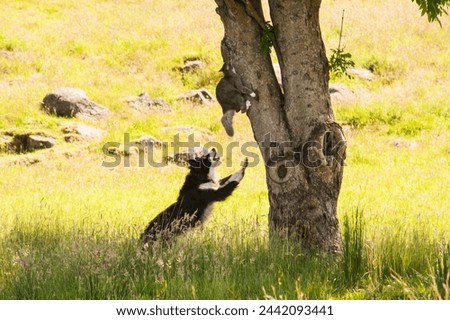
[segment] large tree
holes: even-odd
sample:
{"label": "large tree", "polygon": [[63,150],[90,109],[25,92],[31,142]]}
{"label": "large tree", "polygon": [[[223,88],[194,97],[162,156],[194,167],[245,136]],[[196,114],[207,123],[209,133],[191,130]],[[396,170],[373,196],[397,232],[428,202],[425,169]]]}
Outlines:
{"label": "large tree", "polygon": [[[232,64],[245,87],[252,88],[256,95],[247,114],[266,165],[266,177],[270,204],[269,221],[270,231],[299,238],[305,248],[336,252],[340,247],[339,225],[337,218],[337,204],[343,173],[346,145],[341,127],[336,123],[331,106],[328,85],[329,78],[328,63],[319,23],[320,0],[268,0],[272,25],[266,23],[262,8],[261,0],[215,0],[225,33],[221,46],[223,60]],[[272,43],[281,69],[282,83],[278,83],[270,56],[266,51]],[[415,0],[422,8],[430,3],[439,3],[437,7],[443,10],[448,4],[448,0]]]}

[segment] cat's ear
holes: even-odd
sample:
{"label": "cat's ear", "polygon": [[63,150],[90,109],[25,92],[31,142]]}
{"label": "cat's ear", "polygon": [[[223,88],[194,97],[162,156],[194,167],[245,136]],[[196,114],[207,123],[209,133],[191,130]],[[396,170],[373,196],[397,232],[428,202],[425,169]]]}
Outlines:
{"label": "cat's ear", "polygon": [[209,151],[209,155],[211,158],[215,158],[217,154],[217,152],[215,148],[213,148]]}

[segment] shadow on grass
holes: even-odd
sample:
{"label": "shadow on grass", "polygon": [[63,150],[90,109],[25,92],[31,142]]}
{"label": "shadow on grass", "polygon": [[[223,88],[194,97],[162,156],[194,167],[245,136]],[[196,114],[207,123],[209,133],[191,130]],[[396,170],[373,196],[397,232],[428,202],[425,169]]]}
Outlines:
{"label": "shadow on grass", "polygon": [[170,245],[156,245],[146,251],[141,251],[136,237],[123,236],[125,232],[110,230],[101,235],[88,227],[75,230],[56,225],[52,227],[17,223],[11,232],[3,238],[0,253],[0,299],[408,299],[412,298],[431,299],[448,297],[450,254],[448,243],[436,241],[425,237],[425,233],[414,230],[404,230],[393,233],[380,233],[377,238],[367,240],[363,212],[359,208],[342,220],[343,253],[335,255],[303,252],[299,243],[275,237],[269,241],[267,234],[250,225],[212,231],[199,229],[178,238]]}

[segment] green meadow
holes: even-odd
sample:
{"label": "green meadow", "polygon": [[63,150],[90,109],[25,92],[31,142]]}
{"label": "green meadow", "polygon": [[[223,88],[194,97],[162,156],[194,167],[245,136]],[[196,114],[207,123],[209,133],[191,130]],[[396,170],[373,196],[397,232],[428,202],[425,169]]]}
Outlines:
{"label": "green meadow", "polygon": [[[248,118],[240,114],[235,117],[235,138],[228,138],[220,124],[221,110],[217,103],[204,106],[176,99],[187,91],[203,87],[214,93],[222,61],[220,50],[223,29],[213,0],[182,1],[134,0],[67,0],[59,1],[8,0],[0,4],[0,299],[450,299],[450,47],[449,16],[442,17],[442,27],[437,23],[430,24],[411,0],[391,1],[323,1],[321,12],[322,33],[328,54],[338,45],[342,9],[345,13],[342,43],[346,51],[351,53],[357,67],[371,70],[375,77],[370,81],[355,77],[332,78],[330,82],[343,84],[355,93],[351,99],[333,103],[334,112],[348,139],[346,164],[338,209],[343,244],[341,253],[333,255],[302,251],[300,244],[268,234],[268,203],[263,162],[249,168],[237,191],[228,200],[215,206],[214,214],[205,225],[178,238],[169,246],[160,244],[143,253],[138,246],[139,235],[154,216],[175,201],[188,169],[172,164],[162,167],[140,166],[135,155],[128,166],[105,167],[103,163],[112,159],[102,152],[103,144],[113,141],[123,142],[125,132],[133,139],[149,134],[167,143],[173,141],[177,126],[193,127],[200,143],[216,142],[225,147],[234,141],[241,145],[254,140]],[[92,100],[108,107],[112,112],[107,119],[97,122],[51,116],[40,110],[40,103],[46,94],[60,87],[82,88]],[[10,154],[2,142],[2,134],[40,131],[57,139],[55,148],[24,154]],[[130,111],[125,100],[142,92],[169,102],[173,113],[138,114]],[[64,141],[62,129],[70,123],[82,123],[100,128],[107,134],[99,141],[69,143]],[[218,168],[222,177],[236,171],[244,156],[237,147],[221,156],[231,165]],[[183,75],[176,69],[193,57],[205,61],[206,67]]]}

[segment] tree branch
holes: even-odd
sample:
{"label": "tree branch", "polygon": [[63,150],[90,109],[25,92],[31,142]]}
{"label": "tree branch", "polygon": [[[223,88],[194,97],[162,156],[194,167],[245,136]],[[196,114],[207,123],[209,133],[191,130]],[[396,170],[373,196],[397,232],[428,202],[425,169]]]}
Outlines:
{"label": "tree branch", "polygon": [[247,113],[250,120],[256,141],[261,142],[268,133],[277,141],[285,141],[289,139],[283,107],[283,95],[277,81],[270,56],[260,54],[259,45],[262,33],[261,24],[263,20],[261,0],[247,0],[243,1],[231,0],[215,0],[218,6],[216,11],[220,16],[224,26],[225,35],[222,41],[221,51],[224,61],[231,62],[237,73],[246,87],[251,88],[256,92],[257,97],[251,101],[252,105]]}
{"label": "tree branch", "polygon": [[307,128],[314,126],[314,122],[330,122],[334,121],[328,90],[328,63],[323,42],[321,36],[319,21],[320,0],[306,0],[302,1],[292,0],[269,0],[270,11],[273,24],[276,29],[275,37],[279,48],[277,52],[282,70],[282,80],[285,102],[286,113],[293,139],[298,146],[305,142],[309,135]]}

